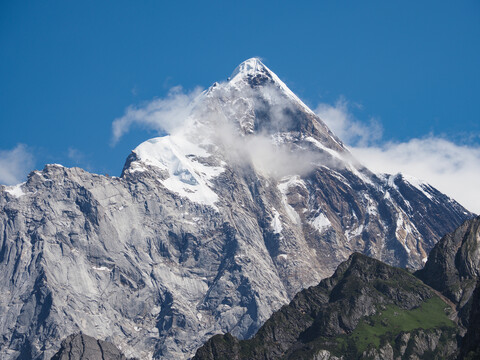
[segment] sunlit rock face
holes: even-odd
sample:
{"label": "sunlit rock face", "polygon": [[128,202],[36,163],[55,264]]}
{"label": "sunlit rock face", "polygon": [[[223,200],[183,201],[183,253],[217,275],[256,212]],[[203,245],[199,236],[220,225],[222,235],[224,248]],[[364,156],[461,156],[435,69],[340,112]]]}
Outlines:
{"label": "sunlit rock face", "polygon": [[30,174],[26,183],[0,189],[0,357],[6,359],[28,358],[48,359],[59,350],[61,341],[70,335],[78,333],[111,343],[127,357],[146,359],[186,359],[211,335],[228,331],[240,338],[251,337],[274,311],[290,301],[297,292],[331,275],[338,264],[356,250],[397,266],[419,268],[430,250],[442,235],[454,229],[473,214],[429,185],[401,175],[374,174],[355,160],[343,144],[310,109],[297,98],[278,77],[257,59],[250,59],[240,65],[227,82],[216,83],[192,102],[183,122],[167,136],[151,139],[139,145],[128,158],[120,178],[92,174],[80,169],[51,165]]}

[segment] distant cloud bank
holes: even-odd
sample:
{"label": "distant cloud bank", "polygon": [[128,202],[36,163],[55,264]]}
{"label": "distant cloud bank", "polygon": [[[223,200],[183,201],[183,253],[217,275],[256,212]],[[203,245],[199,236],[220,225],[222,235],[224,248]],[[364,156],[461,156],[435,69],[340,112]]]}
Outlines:
{"label": "distant cloud bank", "polygon": [[480,146],[472,146],[457,144],[445,138],[431,135],[420,138],[414,138],[404,142],[382,141],[380,124],[374,120],[364,123],[356,119],[351,112],[345,99],[340,99],[335,105],[321,104],[317,107],[316,112],[332,131],[346,143],[355,157],[372,171],[393,174],[400,172],[410,175],[425,181],[456,200],[471,211],[480,214],[480,189],[479,185],[480,173]]}

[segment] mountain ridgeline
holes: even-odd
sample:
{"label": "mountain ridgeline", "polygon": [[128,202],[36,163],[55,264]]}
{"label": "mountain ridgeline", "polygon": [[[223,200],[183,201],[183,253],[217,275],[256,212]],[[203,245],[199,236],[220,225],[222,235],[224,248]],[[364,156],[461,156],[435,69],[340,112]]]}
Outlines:
{"label": "mountain ridgeline", "polygon": [[[112,345],[127,357],[143,359],[187,359],[213,335],[227,332],[239,339],[251,338],[271,315],[294,298],[297,293],[332,275],[339,264],[363,263],[391,273],[420,292],[412,298],[404,286],[394,288],[413,302],[403,304],[365,279],[366,292],[352,298],[359,302],[353,322],[333,325],[328,336],[349,331],[358,323],[362,298],[374,324],[380,311],[401,313],[415,311],[415,306],[431,306],[436,312],[439,298],[404,271],[392,269],[354,253],[361,253],[395,266],[419,270],[437,241],[474,215],[452,199],[427,184],[404,175],[375,174],[360,164],[343,144],[311,110],[297,98],[277,76],[257,59],[249,59],[237,67],[228,81],[214,84],[195,99],[185,115],[185,120],[166,136],[147,140],[131,152],[120,177],[101,176],[76,168],[48,164],[43,170],[32,172],[25,183],[10,187],[0,186],[0,344],[0,359],[49,359],[60,350],[62,341],[74,334],[84,334],[77,340],[92,338]],[[442,322],[433,324],[427,331],[440,332],[448,338],[454,331],[445,317]],[[325,280],[320,298],[333,295],[341,285],[329,286]],[[322,313],[325,321],[327,308],[319,302],[314,315]],[[381,290],[384,310],[370,304],[380,300]],[[447,345],[434,351],[447,354],[450,350]],[[432,335],[408,332],[412,338]],[[336,278],[349,278],[337,269]],[[311,328],[307,320],[299,327]]]}

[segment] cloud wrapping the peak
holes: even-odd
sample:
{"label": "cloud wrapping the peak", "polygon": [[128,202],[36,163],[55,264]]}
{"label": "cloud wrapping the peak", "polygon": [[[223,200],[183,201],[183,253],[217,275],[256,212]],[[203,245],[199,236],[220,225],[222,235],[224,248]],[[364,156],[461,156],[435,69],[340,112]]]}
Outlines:
{"label": "cloud wrapping the peak", "polygon": [[112,124],[112,145],[116,145],[120,138],[128,132],[133,125],[137,125],[141,127],[155,130],[161,133],[171,133],[181,126],[187,119],[194,105],[194,99],[202,92],[202,88],[196,88],[190,92],[184,92],[180,85],[171,89],[166,98],[156,99],[145,103],[141,106],[129,106],[122,117],[115,119]]}
{"label": "cloud wrapping the peak", "polygon": [[216,136],[215,143],[223,149],[223,153],[227,158],[230,165],[243,167],[244,166],[253,166],[260,173],[267,176],[279,179],[288,175],[305,175],[315,168],[315,164],[324,163],[326,160],[324,155],[301,148],[293,148],[279,141],[274,141],[271,136],[266,133],[257,133],[246,136],[239,136],[238,130],[230,123],[225,123],[221,126],[216,128]]}
{"label": "cloud wrapping the peak", "polygon": [[291,174],[304,174],[313,169],[316,164],[325,162],[324,156],[299,148],[291,148],[272,136],[293,127],[294,119],[291,114],[295,111],[288,99],[277,86],[267,84],[253,88],[248,84],[237,83],[234,87],[229,83],[216,83],[204,95],[199,96],[201,90],[197,89],[189,93],[184,93],[181,88],[173,88],[165,99],[156,99],[141,106],[127,108],[124,116],[115,120],[112,125],[114,145],[134,124],[158,131],[160,136],[168,134],[183,137],[196,144],[215,144],[223,156],[227,157],[230,163],[240,166],[254,166],[256,170],[268,176],[279,177]]}
{"label": "cloud wrapping the peak", "polygon": [[35,162],[33,154],[28,149],[25,145],[19,143],[16,147],[10,150],[0,150],[0,184],[11,185],[17,184],[23,181],[26,177],[26,176],[33,167]]}

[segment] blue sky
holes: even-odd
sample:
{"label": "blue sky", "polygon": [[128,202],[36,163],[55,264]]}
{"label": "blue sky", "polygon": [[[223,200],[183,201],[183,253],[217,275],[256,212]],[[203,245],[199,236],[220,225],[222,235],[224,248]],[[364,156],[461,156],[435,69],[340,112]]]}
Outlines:
{"label": "blue sky", "polygon": [[[409,145],[413,141],[446,141],[476,164],[480,142],[480,1],[467,1],[305,1],[301,2],[255,1],[1,1],[0,7],[0,184],[23,179],[29,170],[43,168],[45,163],[58,163],[68,166],[79,166],[94,172],[119,175],[126,157],[134,147],[155,134],[151,129],[134,128],[112,147],[112,122],[123,115],[127,107],[165,96],[172,87],[180,85],[187,91],[224,80],[241,61],[257,55],[304,101],[329,119],[331,126],[340,117],[346,127],[335,129],[346,137],[353,123],[361,134],[351,139],[349,146],[374,150],[386,157],[392,146]],[[424,142],[416,146],[425,151]],[[446,144],[434,143],[445,150]]]}

